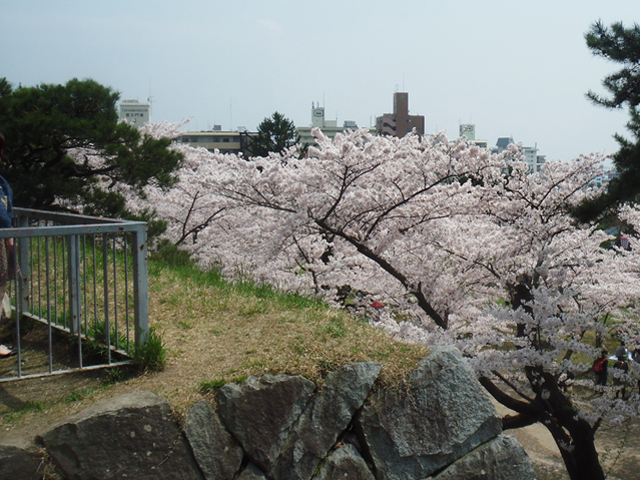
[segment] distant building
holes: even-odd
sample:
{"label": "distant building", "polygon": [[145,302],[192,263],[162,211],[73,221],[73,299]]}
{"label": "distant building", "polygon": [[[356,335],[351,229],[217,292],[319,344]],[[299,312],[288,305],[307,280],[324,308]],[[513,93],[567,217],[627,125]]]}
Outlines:
{"label": "distant building", "polygon": [[[297,132],[299,136],[301,145],[314,145],[316,142],[311,132],[313,128],[319,128],[323,133],[323,134],[332,139],[339,133],[343,132],[346,130],[354,130],[358,129],[356,122],[350,120],[344,121],[342,126],[338,126],[337,120],[326,120],[324,107],[321,107],[312,103],[311,114],[311,124],[307,126],[297,128]],[[370,129],[371,133],[375,133],[375,129]]]}
{"label": "distant building", "polygon": [[408,92],[396,92],[394,95],[394,106],[393,113],[388,113],[376,118],[376,133],[383,135],[395,136],[401,138],[415,129],[416,133],[420,135],[424,135],[424,124],[425,126],[424,116],[420,115],[409,115],[408,100]]}
{"label": "distant building", "polygon": [[618,177],[618,173],[616,169],[612,169],[605,171],[602,175],[598,176],[593,179],[593,185],[599,187],[605,186],[614,178]]}
{"label": "distant building", "polygon": [[[535,147],[519,147],[519,151],[524,156],[523,161],[528,165],[530,173],[537,173],[546,161],[546,156],[538,154],[537,144]],[[515,143],[512,137],[501,137],[497,140],[496,147],[492,148],[492,152],[498,154],[504,152],[508,147],[510,145]]]}
{"label": "distant building", "polygon": [[546,162],[546,155],[537,155],[536,158],[536,172],[539,171]]}
{"label": "distant building", "polygon": [[150,111],[151,107],[150,103],[142,103],[137,100],[122,100],[120,104],[120,119],[125,120],[132,125],[139,127],[150,121]]}
{"label": "distant building", "polygon": [[496,143],[496,147],[493,148],[492,151],[497,154],[504,152],[508,147],[509,145],[514,144],[515,146],[515,142],[512,137],[499,137]]}
{"label": "distant building", "polygon": [[487,148],[488,144],[488,140],[479,140],[475,138],[475,124],[461,124],[459,127],[459,136],[466,138],[468,143],[473,144],[481,148]]}
{"label": "distant building", "polygon": [[258,133],[249,132],[243,127],[238,127],[236,131],[222,131],[221,125],[214,125],[213,130],[208,131],[188,132],[184,132],[174,139],[177,143],[187,143],[194,147],[201,147],[213,152],[217,149],[221,153],[230,153],[237,154],[241,153],[246,157],[250,156],[248,146],[251,140]]}

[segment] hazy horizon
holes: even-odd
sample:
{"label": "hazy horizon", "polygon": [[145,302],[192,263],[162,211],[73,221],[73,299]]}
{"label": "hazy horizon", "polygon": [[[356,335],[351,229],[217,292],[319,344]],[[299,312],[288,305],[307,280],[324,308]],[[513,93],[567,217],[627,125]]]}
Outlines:
{"label": "hazy horizon", "polygon": [[394,91],[408,91],[411,114],[425,115],[426,133],[445,130],[450,137],[457,137],[459,123],[475,123],[477,137],[494,145],[498,137],[510,136],[527,146],[536,146],[549,160],[568,159],[590,152],[614,153],[619,148],[612,136],[615,132],[626,134],[627,111],[612,111],[592,105],[584,95],[590,89],[602,94],[601,79],[619,67],[589,53],[583,35],[598,18],[608,25],[619,20],[629,26],[640,20],[640,2],[628,0],[608,4],[592,1],[577,2],[449,1],[364,1],[312,3],[288,0],[268,2],[250,0],[240,3],[194,0],[175,3],[164,0],[128,2],[121,0],[102,3],[73,0],[19,2],[2,0],[0,71],[14,86],[65,82],[72,78],[91,78],[121,93],[121,99],[152,100],[152,121],[191,119],[188,130],[206,130],[219,123],[226,130],[243,126],[251,130],[277,110],[301,126],[311,124],[311,102],[324,104],[327,119],[352,120],[363,128],[375,124],[375,117],[391,111]]}

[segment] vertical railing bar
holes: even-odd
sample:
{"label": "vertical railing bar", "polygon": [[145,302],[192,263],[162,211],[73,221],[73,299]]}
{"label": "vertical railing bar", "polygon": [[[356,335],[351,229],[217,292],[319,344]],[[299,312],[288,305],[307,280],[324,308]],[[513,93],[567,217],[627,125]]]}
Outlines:
{"label": "vertical railing bar", "polygon": [[[49,237],[45,237],[45,259],[46,281],[46,299],[47,303],[48,337],[49,370],[50,374],[53,370],[52,347],[52,322],[51,318],[50,287],[51,284],[50,279],[50,256]],[[55,248],[55,236],[54,238],[54,250]]]}
{"label": "vertical railing bar", "polygon": [[[22,304],[22,292],[21,283],[18,276],[18,258],[17,253],[20,247],[19,240],[22,239],[14,238],[13,243],[14,247],[12,252],[8,252],[11,257],[7,256],[7,262],[15,267],[10,277],[14,277],[6,280],[13,280],[15,306],[16,320],[15,318],[16,332],[17,360],[17,377],[21,379],[22,373],[22,353],[21,330]],[[12,287],[8,286],[9,294]],[[2,241],[6,241],[3,238]]]}
{"label": "vertical railing bar", "polygon": [[83,296],[84,318],[84,334],[87,335],[88,333],[88,325],[87,292],[87,285],[86,272],[87,268],[86,255],[86,235],[81,235],[82,243],[82,253],[81,257],[82,261],[83,285]]}
{"label": "vertical railing bar", "polygon": [[43,314],[42,309],[42,279],[41,266],[42,262],[41,251],[41,237],[37,237],[37,245],[38,267],[38,317],[41,318]]}
{"label": "vertical railing bar", "polygon": [[53,290],[54,290],[53,294],[54,298],[53,309],[54,311],[55,323],[58,324],[58,313],[57,304],[58,290],[57,283],[58,283],[57,279],[58,275],[57,266],[57,238],[55,235],[53,238],[53,268],[54,286]]}
{"label": "vertical railing bar", "polygon": [[120,347],[119,343],[118,326],[118,315],[117,302],[118,298],[117,295],[117,265],[116,252],[117,248],[116,241],[116,234],[113,234],[113,240],[112,244],[113,248],[113,281],[114,279],[113,292],[114,304],[113,311],[114,315],[113,317],[113,321],[115,336],[115,347],[118,348]]}
{"label": "vertical railing bar", "polygon": [[149,308],[148,299],[148,283],[147,252],[147,247],[146,226],[137,226],[133,232],[133,253],[132,257],[133,263],[134,289],[134,316],[135,348],[139,348],[147,342],[149,334],[148,317]]}
{"label": "vertical railing bar", "polygon": [[75,251],[75,266],[73,271],[70,270],[69,274],[75,276],[75,281],[70,283],[70,287],[74,285],[75,301],[75,312],[77,315],[77,326],[78,342],[79,368],[83,368],[82,330],[83,322],[82,308],[83,294],[81,284],[81,262],[80,235],[74,235],[73,243]]}
{"label": "vertical railing bar", "polygon": [[[12,240],[13,244],[12,258],[14,287],[15,293],[14,299],[15,299],[17,346],[18,375],[21,376],[22,358],[22,349],[21,324],[23,316],[23,312],[28,311],[30,295],[31,291],[29,287],[30,282],[31,270],[29,264],[29,239],[23,238],[15,238]],[[27,217],[21,215],[17,217],[17,226],[20,228],[25,228],[29,225],[29,221]]]}
{"label": "vertical railing bar", "polygon": [[65,249],[67,257],[67,262],[65,262],[66,272],[66,280],[64,284],[68,289],[68,301],[69,327],[70,333],[77,335],[78,355],[78,367],[83,369],[82,342],[81,296],[80,273],[80,240],[77,234],[66,236],[66,241],[68,249]]}
{"label": "vertical railing bar", "polygon": [[[62,306],[63,312],[64,326],[67,328],[73,333],[75,332],[71,323],[70,313],[68,316],[67,307],[67,289],[68,263],[66,258],[68,245],[68,236],[62,236],[62,242],[61,246],[62,254]],[[67,325],[67,318],[69,321],[69,325]]]}
{"label": "vertical railing bar", "polygon": [[34,285],[34,275],[33,273],[35,269],[34,252],[34,243],[36,239],[37,238],[32,238],[34,237],[26,239],[28,246],[29,265],[30,265],[29,271],[30,271],[29,281],[30,285],[30,291],[32,296],[31,302],[31,306],[30,310],[32,314],[35,314],[34,309],[33,299]]}
{"label": "vertical railing bar", "polygon": [[[22,318],[22,314],[31,310],[30,304],[32,289],[30,288],[31,280],[31,268],[29,264],[29,239],[23,238],[19,241],[14,238],[13,259],[15,270],[15,281],[19,288],[16,288],[16,312],[20,311],[19,322]],[[29,219],[22,214],[17,218],[18,222],[18,228],[25,228],[29,226]],[[18,311],[18,303],[20,303],[20,307]]]}
{"label": "vertical railing bar", "polygon": [[104,305],[104,321],[105,339],[107,346],[107,350],[108,364],[111,365],[110,333],[109,314],[109,300],[108,277],[108,239],[107,234],[103,234],[103,273]]}
{"label": "vertical railing bar", "polygon": [[92,254],[93,258],[93,300],[94,322],[94,340],[99,340],[96,338],[98,330],[98,319],[97,288],[97,270],[96,247],[96,236],[95,233],[92,237],[92,242],[93,250]]}
{"label": "vertical railing bar", "polygon": [[125,315],[126,337],[126,346],[127,352],[130,352],[130,326],[129,303],[129,298],[128,275],[128,246],[127,237],[129,236],[125,233],[123,236],[124,268],[124,275],[125,297]]}

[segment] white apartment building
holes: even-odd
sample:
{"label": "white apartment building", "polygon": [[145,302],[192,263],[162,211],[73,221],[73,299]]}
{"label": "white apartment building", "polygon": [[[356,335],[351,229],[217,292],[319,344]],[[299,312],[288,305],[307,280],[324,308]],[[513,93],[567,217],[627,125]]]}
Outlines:
{"label": "white apartment building", "polygon": [[201,147],[213,152],[217,150],[221,153],[231,153],[236,154],[241,153],[247,157],[249,156],[248,146],[252,138],[257,133],[248,132],[246,128],[240,127],[235,131],[223,131],[220,125],[214,125],[213,130],[207,131],[195,131],[185,132],[176,137],[174,141],[178,143],[187,143],[193,147]]}
{"label": "white apartment building", "polygon": [[[328,137],[332,139],[338,134],[346,130],[356,130],[358,127],[355,121],[344,121],[342,126],[339,127],[337,120],[326,120],[324,107],[321,107],[312,103],[311,114],[311,124],[307,126],[297,128],[297,132],[299,136],[301,145],[316,145],[315,139],[312,135],[311,132],[313,128],[318,128]],[[372,134],[375,134],[375,127],[370,127],[369,130]]]}
{"label": "white apartment building", "polygon": [[120,104],[120,119],[125,120],[129,123],[139,127],[150,121],[150,111],[151,107],[150,103],[142,103],[135,99],[136,100],[122,100]]}
{"label": "white apartment building", "polygon": [[[530,173],[537,173],[546,161],[546,155],[538,155],[537,143],[535,147],[519,147],[519,151],[522,153],[524,162],[528,165]],[[512,137],[500,137],[497,141],[496,146],[492,150],[493,153],[501,153],[507,149],[510,144],[516,144]]]}

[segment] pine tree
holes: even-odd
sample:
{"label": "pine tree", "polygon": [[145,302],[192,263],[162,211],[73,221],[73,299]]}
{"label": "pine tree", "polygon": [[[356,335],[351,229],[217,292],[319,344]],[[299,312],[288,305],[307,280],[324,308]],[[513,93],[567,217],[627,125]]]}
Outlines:
{"label": "pine tree", "polygon": [[276,110],[270,118],[265,118],[258,127],[257,132],[258,133],[249,146],[249,150],[253,156],[266,157],[270,152],[279,153],[297,143],[298,137],[294,123]]}
{"label": "pine tree", "polygon": [[119,94],[95,81],[73,79],[64,84],[42,84],[38,86],[13,88],[3,77],[0,81],[0,128],[6,139],[9,164],[4,166],[2,172],[14,189],[14,202],[16,206],[41,209],[81,211],[92,214],[115,216],[127,216],[124,199],[115,186],[125,184],[139,193],[145,185],[151,183],[168,187],[173,181],[173,172],[179,167],[182,155],[166,148],[171,144],[169,139],[157,139],[141,134],[135,127],[119,121],[116,109]]}
{"label": "pine tree", "polygon": [[603,97],[590,90],[586,95],[594,104],[611,109],[628,108],[630,119],[626,125],[632,136],[631,140],[617,133],[614,136],[621,148],[613,157],[614,164],[619,173],[618,177],[611,180],[605,193],[592,201],[583,203],[576,211],[576,216],[584,221],[600,218],[610,213],[614,207],[628,201],[633,202],[637,201],[640,194],[640,113],[638,109],[640,102],[640,26],[635,23],[631,28],[626,28],[621,21],[607,27],[601,22],[594,23],[585,35],[587,45],[594,55],[602,57],[621,65],[621,69],[605,77],[601,83],[611,96]]}

